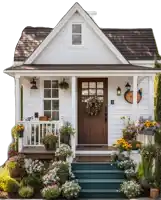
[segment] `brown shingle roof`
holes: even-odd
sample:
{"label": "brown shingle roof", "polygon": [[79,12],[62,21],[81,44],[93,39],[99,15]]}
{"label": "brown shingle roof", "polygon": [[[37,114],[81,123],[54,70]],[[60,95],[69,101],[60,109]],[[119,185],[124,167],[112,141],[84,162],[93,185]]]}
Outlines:
{"label": "brown shingle roof", "polygon": [[[152,29],[101,29],[103,32],[111,41],[121,53],[127,60],[153,60],[155,54],[158,55],[158,52],[153,33]],[[47,36],[52,30],[52,28],[38,27],[26,27],[23,31],[21,36],[17,44],[15,51],[14,57],[14,61],[25,61]]]}

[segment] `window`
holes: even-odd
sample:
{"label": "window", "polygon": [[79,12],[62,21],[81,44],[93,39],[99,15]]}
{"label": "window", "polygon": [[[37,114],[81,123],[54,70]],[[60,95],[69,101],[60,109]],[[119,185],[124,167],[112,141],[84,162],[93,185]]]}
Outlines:
{"label": "window", "polygon": [[44,115],[47,116],[53,120],[59,120],[59,95],[58,80],[44,80]]}
{"label": "window", "polygon": [[72,24],[72,45],[81,45],[82,43],[82,28],[81,24]]}

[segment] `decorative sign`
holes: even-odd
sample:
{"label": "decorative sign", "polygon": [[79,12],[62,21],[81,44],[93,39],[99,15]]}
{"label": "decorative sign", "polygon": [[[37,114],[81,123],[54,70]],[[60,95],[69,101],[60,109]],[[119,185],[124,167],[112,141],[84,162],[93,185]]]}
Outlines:
{"label": "decorative sign", "polygon": [[[124,95],[125,100],[129,103],[133,104],[133,91],[126,91]],[[140,89],[137,93],[137,103],[139,103],[140,102],[142,98],[142,93]]]}

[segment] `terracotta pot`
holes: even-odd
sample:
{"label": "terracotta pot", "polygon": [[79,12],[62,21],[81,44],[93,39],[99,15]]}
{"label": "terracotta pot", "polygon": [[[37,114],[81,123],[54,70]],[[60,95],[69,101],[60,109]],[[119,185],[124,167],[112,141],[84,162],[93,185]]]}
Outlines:
{"label": "terracotta pot", "polygon": [[150,188],[150,198],[155,199],[159,197],[159,189],[157,188]]}

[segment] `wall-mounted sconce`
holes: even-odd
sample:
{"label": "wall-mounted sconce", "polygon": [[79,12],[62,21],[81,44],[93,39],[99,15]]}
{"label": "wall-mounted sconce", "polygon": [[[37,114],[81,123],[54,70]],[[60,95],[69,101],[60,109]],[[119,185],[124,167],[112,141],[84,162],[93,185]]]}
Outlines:
{"label": "wall-mounted sconce", "polygon": [[121,96],[121,88],[119,86],[117,89],[117,96]]}
{"label": "wall-mounted sconce", "polygon": [[29,83],[31,84],[31,88],[29,89],[38,89],[36,85],[36,81],[34,77],[33,80]]}
{"label": "wall-mounted sconce", "polygon": [[125,87],[128,92],[129,90],[130,92],[131,86],[127,81],[127,85],[126,83]]}

